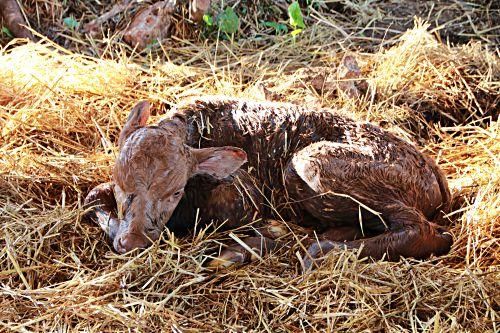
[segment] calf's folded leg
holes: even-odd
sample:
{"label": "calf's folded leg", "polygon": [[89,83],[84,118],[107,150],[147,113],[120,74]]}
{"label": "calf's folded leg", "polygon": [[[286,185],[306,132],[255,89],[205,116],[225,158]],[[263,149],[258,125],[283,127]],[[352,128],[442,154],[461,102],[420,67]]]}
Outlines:
{"label": "calf's folded leg", "polygon": [[384,215],[388,217],[390,224],[390,228],[385,232],[373,237],[344,242],[340,242],[326,239],[315,243],[310,246],[303,260],[305,269],[311,268],[315,260],[322,257],[327,253],[336,248],[339,249],[345,248],[350,249],[361,248],[359,255],[361,257],[370,257],[376,259],[381,259],[385,256],[389,260],[393,261],[397,260],[401,257],[410,257],[418,259],[423,259],[433,255],[442,255],[448,253],[451,247],[453,240],[451,234],[444,228],[426,220],[424,216],[419,211],[414,208],[405,206],[401,204],[394,204],[386,207],[386,212]]}
{"label": "calf's folded leg", "polygon": [[[360,145],[325,141],[312,144],[296,153],[287,167],[285,178],[287,190],[299,214],[310,218],[298,222],[310,225],[320,230],[329,230],[320,235],[320,240],[312,244],[304,259],[306,266],[311,266],[314,260],[335,248],[361,248],[360,256],[378,259],[385,257],[390,260],[396,260],[400,257],[426,258],[432,254],[439,255],[449,252],[453,239],[446,229],[428,221],[442,208],[447,206],[449,198],[446,182],[434,163],[407,144],[394,139],[390,147],[374,140],[367,140],[364,146]],[[353,228],[352,233],[341,231],[346,228]],[[359,227],[360,234],[354,231],[355,227]]]}
{"label": "calf's folded leg", "polygon": [[89,209],[83,217],[93,222],[98,224],[108,237],[113,241],[118,231],[119,225],[119,221],[116,213],[117,209],[117,205],[114,194],[114,183],[110,182],[98,185],[89,192],[84,201],[84,208]]}

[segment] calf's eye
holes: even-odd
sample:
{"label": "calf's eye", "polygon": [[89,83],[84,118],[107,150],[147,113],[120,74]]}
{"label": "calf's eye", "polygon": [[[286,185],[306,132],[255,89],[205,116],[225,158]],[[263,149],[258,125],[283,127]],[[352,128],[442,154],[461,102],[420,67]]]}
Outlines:
{"label": "calf's eye", "polygon": [[177,198],[180,196],[181,196],[181,195],[183,191],[181,190],[177,191],[172,195]]}

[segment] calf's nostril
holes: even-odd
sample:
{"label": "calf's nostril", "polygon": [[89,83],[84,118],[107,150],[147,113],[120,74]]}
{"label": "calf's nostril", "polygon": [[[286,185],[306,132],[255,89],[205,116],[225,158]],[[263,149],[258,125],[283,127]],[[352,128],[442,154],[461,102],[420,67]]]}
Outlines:
{"label": "calf's nostril", "polygon": [[116,242],[116,251],[120,253],[125,253],[131,251],[135,249],[145,249],[151,245],[150,241],[146,238],[141,235],[133,234],[126,234],[118,238]]}

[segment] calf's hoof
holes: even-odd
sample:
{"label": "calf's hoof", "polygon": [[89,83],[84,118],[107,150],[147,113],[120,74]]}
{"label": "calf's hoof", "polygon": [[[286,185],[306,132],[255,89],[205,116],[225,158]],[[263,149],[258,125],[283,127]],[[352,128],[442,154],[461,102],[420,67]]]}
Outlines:
{"label": "calf's hoof", "polygon": [[433,223],[431,223],[434,229],[437,240],[435,250],[431,253],[436,256],[447,255],[450,251],[454,241],[452,235],[447,228]]}
{"label": "calf's hoof", "polygon": [[287,234],[289,231],[286,225],[282,222],[275,220],[270,220],[272,219],[268,220],[267,219],[267,224],[265,228],[262,233],[264,236],[272,239],[276,239],[281,237]]}
{"label": "calf's hoof", "polygon": [[[235,264],[242,264],[252,262],[269,253],[277,246],[276,242],[266,237],[249,237],[243,240],[246,246],[239,244],[235,244],[223,250],[219,255],[219,256],[209,261],[206,267],[213,270],[225,269]],[[251,248],[251,251],[247,250]]]}
{"label": "calf's hoof", "polygon": [[113,191],[114,187],[114,183],[104,183],[95,187],[89,192],[84,201],[84,208],[87,210],[83,216],[83,218],[94,223],[98,224],[113,242],[119,228],[119,221],[116,215],[117,206]]}
{"label": "calf's hoof", "polygon": [[303,257],[302,262],[303,260],[303,271],[305,272],[309,271],[313,269],[315,265],[319,266],[324,259],[326,258],[328,253],[335,249],[345,249],[347,248],[345,244],[340,242],[336,242],[328,240],[320,240],[319,242],[315,242],[309,246],[307,253]]}
{"label": "calf's hoof", "polygon": [[206,267],[213,270],[219,270],[227,268],[235,264],[248,262],[248,251],[239,249],[227,248],[221,252],[219,256],[209,261]]}
{"label": "calf's hoof", "polygon": [[[105,211],[110,212],[115,212],[117,208],[117,204],[114,195],[114,183],[104,183],[95,187],[89,192],[84,200],[84,208],[86,209],[93,207],[98,207]],[[94,209],[92,208],[87,213],[85,216],[91,219],[95,218]]]}

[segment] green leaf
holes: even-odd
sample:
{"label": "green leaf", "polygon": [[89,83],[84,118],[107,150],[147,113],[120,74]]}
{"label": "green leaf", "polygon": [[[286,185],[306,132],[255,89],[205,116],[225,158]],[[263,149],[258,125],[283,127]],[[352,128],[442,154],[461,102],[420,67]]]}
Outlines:
{"label": "green leaf", "polygon": [[70,29],[73,30],[77,28],[79,24],[77,20],[72,16],[71,16],[63,19],[63,23]]}
{"label": "green leaf", "polygon": [[289,32],[288,31],[288,29],[286,25],[280,23],[267,21],[262,23],[265,25],[263,26],[271,27],[275,29],[276,34],[285,33]]}
{"label": "green leaf", "polygon": [[280,32],[287,33],[288,31],[288,27],[284,24],[280,24],[282,23],[278,24],[278,26],[276,30],[277,33],[280,34]]}
{"label": "green leaf", "polygon": [[239,19],[232,7],[227,7],[222,13],[218,15],[217,22],[217,24],[220,30],[228,34],[233,34],[237,32],[239,27]]}
{"label": "green leaf", "polygon": [[291,34],[293,36],[295,36],[302,32],[303,29],[296,29],[292,31]]}
{"label": "green leaf", "polygon": [[288,9],[288,13],[290,20],[290,25],[295,29],[299,28],[304,29],[305,25],[303,20],[303,16],[299,4],[296,0],[289,5]]}
{"label": "green leaf", "polygon": [[11,38],[14,38],[14,36],[10,30],[6,27],[2,27],[1,31],[6,35]]}
{"label": "green leaf", "polygon": [[213,18],[211,15],[207,14],[203,15],[203,20],[206,24],[208,26],[213,26],[214,23]]}

